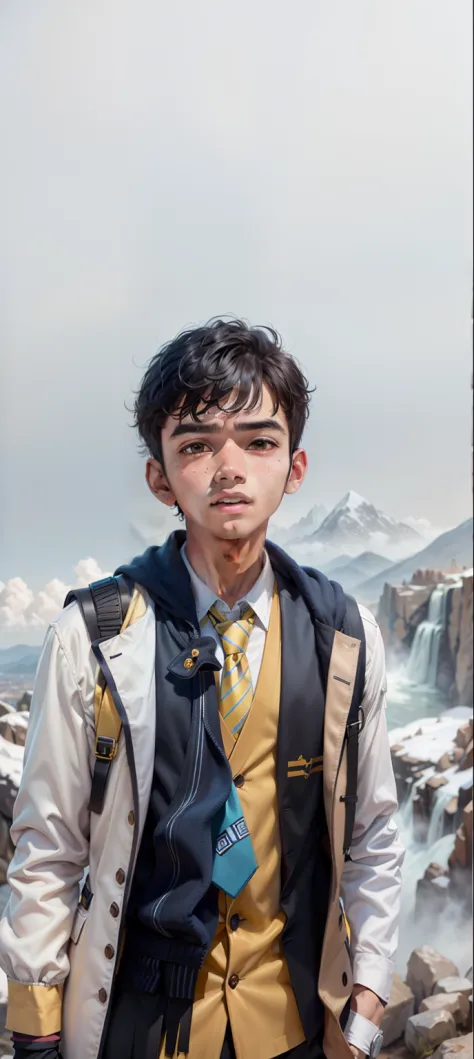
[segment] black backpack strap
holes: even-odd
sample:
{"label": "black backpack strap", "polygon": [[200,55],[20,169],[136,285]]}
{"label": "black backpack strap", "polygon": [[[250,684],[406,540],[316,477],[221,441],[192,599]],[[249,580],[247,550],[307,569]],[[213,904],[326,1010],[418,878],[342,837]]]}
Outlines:
{"label": "black backpack strap", "polygon": [[[64,607],[75,600],[79,605],[91,642],[100,642],[114,637],[120,632],[132,598],[132,593],[128,583],[121,574],[116,577],[109,577],[92,583],[86,588],[72,590],[67,596]],[[97,814],[102,812],[110,766],[117,752],[118,737],[121,725],[118,721],[116,731],[112,725],[112,731],[117,738],[100,731],[98,725],[96,731],[95,762],[88,810]]]}
{"label": "black backpack strap", "polygon": [[71,590],[65,598],[64,608],[75,600],[79,605],[91,642],[99,642],[113,637],[119,633],[131,601],[131,592],[128,582],[121,574],[115,577],[108,577],[97,581],[84,588]]}
{"label": "black backpack strap", "polygon": [[358,740],[365,723],[362,707],[365,685],[366,659],[366,645],[365,632],[358,605],[353,597],[346,595],[346,610],[342,631],[347,635],[359,640],[361,644],[353,693],[346,730],[345,738],[347,746],[347,779],[346,794],[339,799],[344,802],[346,811],[343,849],[346,860],[350,860],[350,852],[354,827],[357,801],[358,761]]}

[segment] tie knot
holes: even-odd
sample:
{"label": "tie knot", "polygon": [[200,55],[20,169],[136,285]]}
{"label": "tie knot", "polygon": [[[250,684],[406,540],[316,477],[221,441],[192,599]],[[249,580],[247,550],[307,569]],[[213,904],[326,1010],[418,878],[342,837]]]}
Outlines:
{"label": "tie knot", "polygon": [[221,638],[222,645],[225,656],[231,656],[235,653],[239,655],[245,653],[254,622],[254,612],[252,607],[248,606],[240,618],[232,620],[226,620],[217,607],[213,606],[208,611],[209,618]]}

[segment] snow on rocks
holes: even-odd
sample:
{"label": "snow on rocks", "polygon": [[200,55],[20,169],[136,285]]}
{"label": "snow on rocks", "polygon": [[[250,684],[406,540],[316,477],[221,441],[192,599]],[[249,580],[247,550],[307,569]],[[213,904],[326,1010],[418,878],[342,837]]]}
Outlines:
{"label": "snow on rocks", "polygon": [[28,728],[29,712],[13,712],[0,717],[0,734],[5,740],[24,747]]}

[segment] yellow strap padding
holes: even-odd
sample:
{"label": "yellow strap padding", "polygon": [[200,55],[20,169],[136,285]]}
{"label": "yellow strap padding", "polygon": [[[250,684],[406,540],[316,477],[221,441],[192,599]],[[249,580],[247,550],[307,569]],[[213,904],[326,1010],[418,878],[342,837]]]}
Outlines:
{"label": "yellow strap padding", "polygon": [[[105,737],[114,739],[118,743],[122,726],[111,693],[107,687],[97,684],[95,688],[94,701],[96,739]],[[146,605],[142,594],[138,589],[134,589],[133,595],[125,619],[121,628],[121,632],[142,617],[146,609]]]}
{"label": "yellow strap padding", "polygon": [[63,984],[52,986],[35,984],[34,985],[8,981],[8,1003],[6,1023],[6,1027],[9,1031],[34,1036],[47,1036],[61,1031],[61,1022],[63,991]]}

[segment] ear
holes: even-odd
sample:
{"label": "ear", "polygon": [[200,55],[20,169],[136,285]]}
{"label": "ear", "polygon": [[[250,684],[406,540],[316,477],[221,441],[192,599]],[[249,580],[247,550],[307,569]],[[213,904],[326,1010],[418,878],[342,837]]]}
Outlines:
{"label": "ear", "polygon": [[293,454],[291,467],[286,484],[285,489],[285,494],[293,494],[299,489],[303,482],[306,474],[308,463],[307,454],[304,449],[298,449]]}
{"label": "ear", "polygon": [[157,459],[149,457],[146,462],[146,480],[149,488],[155,497],[168,507],[172,507],[176,503],[176,499],[171,490],[163,468],[160,462]]}

